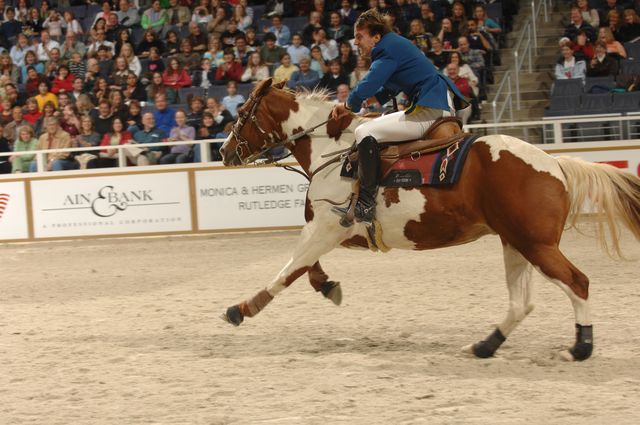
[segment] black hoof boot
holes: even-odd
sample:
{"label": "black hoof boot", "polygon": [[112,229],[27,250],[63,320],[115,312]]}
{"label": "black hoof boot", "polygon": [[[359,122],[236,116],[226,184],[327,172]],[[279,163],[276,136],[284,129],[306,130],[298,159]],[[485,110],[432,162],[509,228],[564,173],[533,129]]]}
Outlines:
{"label": "black hoof boot", "polygon": [[340,305],[342,300],[342,292],[340,282],[326,281],[321,285],[320,290],[324,297],[332,301],[336,305]]}
{"label": "black hoof boot", "polygon": [[473,353],[476,357],[481,358],[489,358],[493,356],[497,350],[506,339],[497,327],[494,331],[487,339],[473,345]]}
{"label": "black hoof boot", "polygon": [[225,314],[222,315],[222,319],[235,326],[239,326],[243,321],[244,317],[240,310],[239,306],[236,305],[228,308]]}
{"label": "black hoof boot", "polygon": [[578,361],[582,361],[587,359],[591,356],[593,349],[593,325],[584,326],[576,323],[576,341],[575,345],[571,348],[569,350],[574,360]]}

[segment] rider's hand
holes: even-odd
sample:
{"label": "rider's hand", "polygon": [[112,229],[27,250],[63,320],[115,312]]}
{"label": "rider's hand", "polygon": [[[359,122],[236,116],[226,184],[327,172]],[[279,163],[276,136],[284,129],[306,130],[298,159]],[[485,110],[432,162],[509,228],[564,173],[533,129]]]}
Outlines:
{"label": "rider's hand", "polygon": [[334,107],[331,114],[331,118],[335,120],[336,120],[350,113],[350,109],[347,108],[346,104],[342,103],[337,103]]}

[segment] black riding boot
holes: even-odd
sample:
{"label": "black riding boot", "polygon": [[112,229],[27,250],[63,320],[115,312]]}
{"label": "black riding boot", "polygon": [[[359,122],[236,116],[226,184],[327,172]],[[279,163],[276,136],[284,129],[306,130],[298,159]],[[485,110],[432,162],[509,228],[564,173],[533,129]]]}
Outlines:
{"label": "black riding boot", "polygon": [[[355,207],[355,217],[356,221],[371,224],[375,216],[376,197],[378,188],[379,166],[379,147],[375,138],[371,136],[366,136],[358,145],[358,172],[360,180],[360,190],[358,200]],[[348,207],[334,208],[343,214],[347,213]]]}

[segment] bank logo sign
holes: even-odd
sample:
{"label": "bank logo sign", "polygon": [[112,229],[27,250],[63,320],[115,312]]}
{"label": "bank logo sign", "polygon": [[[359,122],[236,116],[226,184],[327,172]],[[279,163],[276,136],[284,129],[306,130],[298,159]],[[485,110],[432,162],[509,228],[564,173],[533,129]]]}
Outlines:
{"label": "bank logo sign", "polygon": [[191,230],[191,221],[188,176],[186,172],[75,178],[50,180],[37,180],[32,182],[32,189],[34,204],[34,232],[36,237],[57,237],[110,234],[148,233]]}
{"label": "bank logo sign", "polygon": [[8,205],[10,198],[10,194],[4,193],[0,193],[0,220],[4,214],[4,212]]}

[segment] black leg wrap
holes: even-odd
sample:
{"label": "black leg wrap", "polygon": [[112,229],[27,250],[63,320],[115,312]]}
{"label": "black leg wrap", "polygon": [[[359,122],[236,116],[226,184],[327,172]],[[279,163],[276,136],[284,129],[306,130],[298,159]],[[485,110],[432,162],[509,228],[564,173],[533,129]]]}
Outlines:
{"label": "black leg wrap", "polygon": [[473,352],[477,357],[482,358],[489,358],[493,356],[496,351],[506,339],[500,330],[497,327],[494,331],[487,339],[473,345]]}
{"label": "black leg wrap", "polygon": [[338,283],[333,281],[326,281],[321,285],[320,290],[324,297],[328,297],[330,292],[334,287],[338,285]]}
{"label": "black leg wrap", "polygon": [[239,306],[236,305],[228,308],[225,317],[227,321],[235,326],[239,326],[243,321],[244,317],[240,310]]}
{"label": "black leg wrap", "polygon": [[576,323],[576,344],[568,351],[571,353],[575,360],[580,361],[586,360],[591,356],[593,349],[593,325],[584,326]]}

